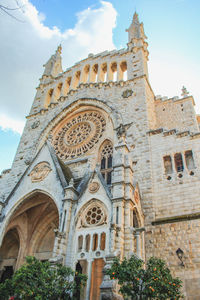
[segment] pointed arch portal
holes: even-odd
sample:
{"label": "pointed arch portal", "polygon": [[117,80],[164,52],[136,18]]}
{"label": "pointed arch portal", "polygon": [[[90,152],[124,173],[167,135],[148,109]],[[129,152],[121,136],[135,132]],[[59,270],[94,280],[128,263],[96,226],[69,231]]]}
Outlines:
{"label": "pointed arch portal", "polygon": [[54,244],[55,235],[54,233],[54,229],[58,228],[59,220],[59,216],[57,208],[53,200],[48,195],[38,192],[33,195],[25,199],[16,209],[10,219],[6,229],[0,251],[0,279],[2,281],[11,276],[14,271],[19,268],[24,261],[27,255],[32,255],[41,260],[48,260],[52,255]]}

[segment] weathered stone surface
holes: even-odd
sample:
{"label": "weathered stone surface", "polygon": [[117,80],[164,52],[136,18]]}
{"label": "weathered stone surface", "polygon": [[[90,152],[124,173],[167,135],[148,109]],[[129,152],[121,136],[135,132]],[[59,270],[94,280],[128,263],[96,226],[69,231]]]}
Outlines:
{"label": "weathered stone surface", "polygon": [[[101,299],[121,299],[116,282],[102,275],[102,269],[110,264],[109,255],[113,253],[129,257],[133,252],[145,260],[153,255],[164,258],[174,274],[183,280],[183,291],[186,299],[200,299],[200,241],[199,237],[200,215],[199,187],[200,173],[200,135],[198,122],[200,118],[195,114],[193,97],[183,90],[183,98],[170,98],[155,96],[149,82],[147,64],[148,54],[146,38],[136,13],[133,22],[128,30],[129,40],[127,49],[105,52],[89,56],[62,73],[60,46],[45,65],[45,71],[41,78],[34,101],[23,132],[11,170],[3,171],[0,178],[0,274],[10,265],[16,270],[23,262],[26,255],[34,255],[43,261],[52,258],[54,263],[61,257],[63,263],[88,274],[88,283],[83,295],[83,299],[99,299],[101,285]],[[176,254],[178,247],[184,252],[183,267]],[[40,168],[45,162],[46,170]],[[31,175],[36,176],[35,180],[31,180]]]}

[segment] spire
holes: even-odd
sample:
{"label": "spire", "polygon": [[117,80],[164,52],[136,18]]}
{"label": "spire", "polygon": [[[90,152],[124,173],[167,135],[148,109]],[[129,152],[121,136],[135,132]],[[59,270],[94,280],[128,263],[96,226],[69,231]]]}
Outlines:
{"label": "spire", "polygon": [[62,62],[61,53],[62,49],[61,45],[59,45],[54,55],[53,54],[47,62],[47,63],[43,65],[45,68],[43,75],[56,77],[58,74],[63,72],[62,67]]}
{"label": "spire", "polygon": [[133,18],[133,23],[138,24],[139,24],[139,20],[137,12],[135,11]]}
{"label": "spire", "polygon": [[181,90],[182,92],[181,96],[185,98],[186,97],[188,97],[189,93],[184,85]]}
{"label": "spire", "polygon": [[131,42],[133,38],[134,39],[139,39],[141,38],[146,39],[146,37],[144,33],[143,25],[144,24],[139,22],[138,14],[135,11],[132,22],[129,28],[125,30],[127,31],[125,32],[128,32],[129,38],[129,42]]}

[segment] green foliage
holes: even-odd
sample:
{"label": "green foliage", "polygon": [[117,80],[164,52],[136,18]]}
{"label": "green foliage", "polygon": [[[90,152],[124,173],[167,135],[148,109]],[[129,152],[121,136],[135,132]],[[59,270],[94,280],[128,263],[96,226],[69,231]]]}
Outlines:
{"label": "green foliage", "polygon": [[177,300],[182,298],[181,290],[181,280],[177,278],[173,278],[169,269],[163,260],[154,257],[150,258],[147,264],[145,269],[144,266],[144,262],[133,255],[129,260],[125,259],[121,262],[116,258],[110,270],[107,271],[107,274],[113,279],[118,279],[118,283],[121,285],[120,291],[124,298],[124,299],[141,300],[154,299],[165,300],[163,299]]}
{"label": "green foliage", "polygon": [[[85,285],[87,278],[85,275],[80,274],[76,272],[76,274],[69,268],[65,266],[60,265],[56,265],[56,267],[51,267],[50,262],[42,262],[38,260],[34,257],[27,257],[26,260],[27,263],[22,266],[13,276],[11,280],[6,280],[5,283],[0,284],[0,299],[4,300],[8,300],[10,296],[14,296],[15,300],[21,299],[26,300],[32,300],[30,299],[39,300],[61,300],[76,299],[75,294]],[[75,281],[73,279],[75,275]]]}

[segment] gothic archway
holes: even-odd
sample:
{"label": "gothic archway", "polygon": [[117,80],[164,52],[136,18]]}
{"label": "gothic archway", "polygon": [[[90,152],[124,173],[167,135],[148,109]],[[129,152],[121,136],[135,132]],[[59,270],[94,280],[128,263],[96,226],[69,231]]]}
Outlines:
{"label": "gothic archway", "polygon": [[[53,200],[47,195],[40,192],[37,192],[28,197],[20,204],[17,207],[10,218],[5,232],[3,241],[0,250],[0,270],[4,270],[7,266],[12,266],[14,270],[18,269],[20,265],[24,262],[26,255],[32,255],[41,260],[48,260],[52,255],[54,244],[55,235],[54,234],[54,229],[58,228],[59,218],[58,210]],[[5,250],[9,248],[9,251]]]}
{"label": "gothic archway", "polygon": [[1,267],[0,269],[0,282],[4,282],[4,281],[12,276],[16,263],[19,251],[20,242],[18,232],[16,228],[9,230],[4,237],[2,246],[0,250],[0,259],[1,259],[0,263],[2,264],[3,261],[2,269]]}

